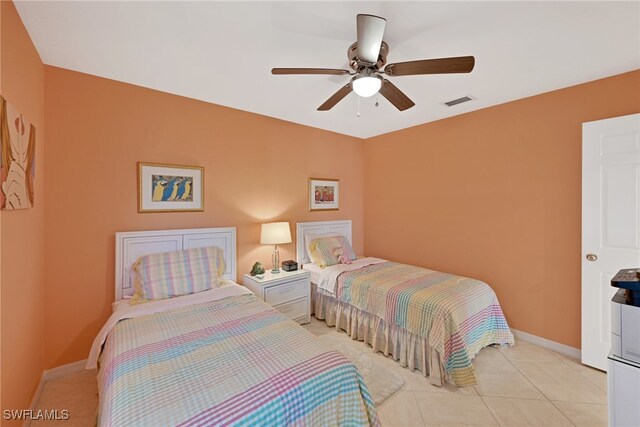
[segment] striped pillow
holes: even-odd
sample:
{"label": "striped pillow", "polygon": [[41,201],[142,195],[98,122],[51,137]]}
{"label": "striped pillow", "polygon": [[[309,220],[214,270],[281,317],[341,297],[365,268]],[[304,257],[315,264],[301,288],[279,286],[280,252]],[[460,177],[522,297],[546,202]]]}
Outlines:
{"label": "striped pillow", "polygon": [[134,295],[132,303],[143,302],[139,300],[154,300],[167,298],[204,291],[218,286],[222,283],[225,266],[222,249],[215,247],[203,247],[180,251],[152,254],[140,257],[132,266],[134,277]]}
{"label": "striped pillow", "polygon": [[340,255],[351,261],[358,259],[356,255],[348,241],[344,236],[340,235],[336,236],[313,239],[309,245],[309,254],[312,262],[323,268],[329,266],[335,265],[340,263]]}

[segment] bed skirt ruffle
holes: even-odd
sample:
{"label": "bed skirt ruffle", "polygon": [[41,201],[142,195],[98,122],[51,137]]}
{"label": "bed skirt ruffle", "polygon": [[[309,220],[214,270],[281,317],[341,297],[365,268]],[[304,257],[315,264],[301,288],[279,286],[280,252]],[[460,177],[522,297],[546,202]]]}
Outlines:
{"label": "bed skirt ruffle", "polygon": [[375,352],[381,351],[386,357],[390,355],[402,366],[407,368],[411,371],[418,370],[425,376],[429,376],[431,384],[441,386],[447,379],[437,351],[429,346],[427,339],[411,333],[396,325],[388,323],[378,317],[359,310],[345,302],[339,301],[331,295],[318,290],[316,285],[312,283],[312,311],[316,318],[325,321],[327,325],[346,332],[354,340],[363,341],[371,346]]}

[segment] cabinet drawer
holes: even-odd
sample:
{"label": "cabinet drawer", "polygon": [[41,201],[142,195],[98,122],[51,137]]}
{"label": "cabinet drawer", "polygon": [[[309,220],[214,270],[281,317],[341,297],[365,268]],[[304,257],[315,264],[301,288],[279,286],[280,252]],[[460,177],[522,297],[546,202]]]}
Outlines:
{"label": "cabinet drawer", "polygon": [[299,300],[275,306],[276,309],[291,319],[297,319],[301,317],[306,317],[309,302],[307,298],[304,298]]}
{"label": "cabinet drawer", "polygon": [[265,289],[265,301],[275,306],[276,305],[292,301],[296,299],[307,297],[309,290],[309,286],[306,280],[302,279],[287,283],[270,287]]}

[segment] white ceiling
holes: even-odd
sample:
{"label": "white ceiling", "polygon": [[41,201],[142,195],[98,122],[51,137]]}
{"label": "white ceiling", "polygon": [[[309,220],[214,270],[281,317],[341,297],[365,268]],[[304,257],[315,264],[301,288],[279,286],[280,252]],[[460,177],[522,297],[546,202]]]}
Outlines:
{"label": "white ceiling", "polygon": [[[19,1],[15,4],[44,63],[350,135],[365,138],[544,92],[640,68],[640,2],[303,2],[97,2]],[[356,39],[356,13],[383,15],[388,21],[384,39],[390,46],[388,63],[427,58],[474,55],[477,63],[472,74],[395,77],[391,80],[417,104],[414,108],[401,113],[380,96],[380,107],[374,108],[375,97],[360,100],[361,117],[356,116],[357,96],[352,93],[329,112],[319,112],[315,109],[350,79],[346,76],[271,76],[271,67],[312,67],[343,68],[347,66],[346,50]],[[469,94],[478,99],[449,109],[439,103]]]}

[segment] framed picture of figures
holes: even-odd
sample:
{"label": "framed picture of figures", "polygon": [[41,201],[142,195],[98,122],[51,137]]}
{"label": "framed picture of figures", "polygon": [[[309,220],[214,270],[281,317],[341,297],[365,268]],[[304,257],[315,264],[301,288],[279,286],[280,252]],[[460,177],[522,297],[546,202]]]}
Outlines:
{"label": "framed picture of figures", "polygon": [[138,167],[138,192],[139,198],[138,211],[143,213],[150,212],[185,212],[204,211],[204,168],[195,166],[167,165],[163,164],[145,163],[139,162]]}
{"label": "framed picture of figures", "polygon": [[7,210],[27,209],[34,206],[35,178],[35,156],[36,130],[34,126],[26,117],[4,98],[0,96],[0,209]]}
{"label": "framed picture of figures", "polygon": [[309,178],[309,211],[328,210],[339,210],[339,180],[335,179],[319,178]]}

